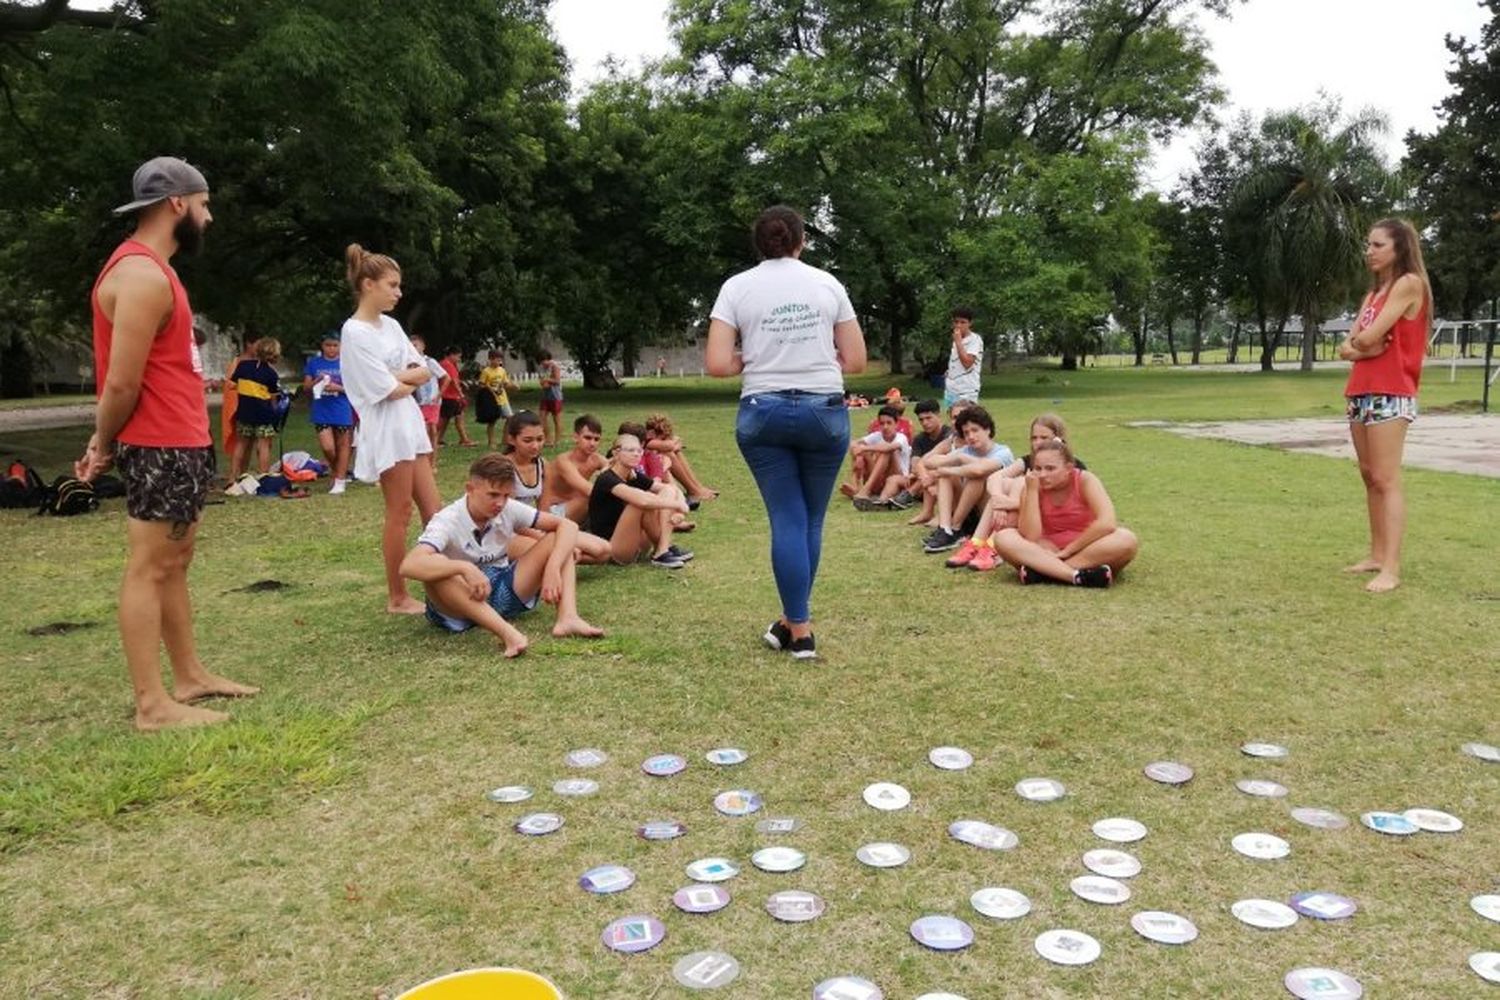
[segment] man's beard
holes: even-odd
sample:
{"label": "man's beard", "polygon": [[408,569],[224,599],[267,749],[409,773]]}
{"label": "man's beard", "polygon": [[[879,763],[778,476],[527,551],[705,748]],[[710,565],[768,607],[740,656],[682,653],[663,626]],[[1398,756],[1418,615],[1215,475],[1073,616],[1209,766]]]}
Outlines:
{"label": "man's beard", "polygon": [[185,214],[176,224],[173,231],[173,235],[178,247],[179,252],[189,256],[197,254],[201,251],[204,239],[204,226],[200,225],[191,214]]}

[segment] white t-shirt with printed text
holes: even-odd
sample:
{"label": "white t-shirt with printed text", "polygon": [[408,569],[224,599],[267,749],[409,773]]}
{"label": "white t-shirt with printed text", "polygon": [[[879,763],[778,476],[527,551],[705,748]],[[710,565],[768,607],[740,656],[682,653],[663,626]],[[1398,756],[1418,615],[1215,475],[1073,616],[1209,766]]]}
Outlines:
{"label": "white t-shirt with printed text", "polygon": [[449,558],[468,562],[481,567],[496,565],[503,568],[508,562],[507,550],[509,543],[520,530],[533,527],[539,512],[534,508],[510,498],[498,515],[482,527],[473,520],[468,509],[468,500],[466,495],[438,511],[425,526],[417,542],[424,544]]}
{"label": "white t-shirt with printed text", "polygon": [[766,260],[724,282],[710,316],[731,326],[740,333],[743,362],[742,397],[756,393],[796,389],[811,392],[840,393],[844,385],[833,339],[833,325],[856,318],[845,287],[830,274],[789,257]]}
{"label": "white t-shirt with printed text", "polygon": [[876,431],[866,435],[860,440],[867,445],[876,445],[884,443],[895,443],[897,447],[894,453],[897,461],[898,470],[901,475],[909,475],[912,451],[910,443],[905,434],[897,432],[891,441],[887,442],[880,432]]}
{"label": "white t-shirt with printed text", "polygon": [[982,336],[971,331],[963,340],[964,351],[973,357],[973,365],[966,369],[961,362],[957,344],[950,347],[950,356],[945,383],[945,394],[954,399],[977,401],[980,390],[980,375],[984,344]]}

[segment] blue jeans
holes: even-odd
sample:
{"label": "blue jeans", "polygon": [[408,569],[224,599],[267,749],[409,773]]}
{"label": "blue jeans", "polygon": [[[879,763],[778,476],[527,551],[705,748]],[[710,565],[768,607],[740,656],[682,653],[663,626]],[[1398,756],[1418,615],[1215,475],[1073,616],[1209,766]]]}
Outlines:
{"label": "blue jeans", "polygon": [[841,394],[790,391],[754,394],[741,398],[736,425],[736,440],[765,502],[770,523],[772,568],[787,622],[801,624],[810,620],[810,595],[820,559],[823,524],[831,495],[850,441],[850,421]]}

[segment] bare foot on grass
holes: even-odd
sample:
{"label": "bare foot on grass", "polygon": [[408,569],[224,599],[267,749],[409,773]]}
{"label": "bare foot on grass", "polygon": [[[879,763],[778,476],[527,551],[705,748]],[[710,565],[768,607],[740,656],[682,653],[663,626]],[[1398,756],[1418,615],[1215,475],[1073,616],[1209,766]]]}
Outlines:
{"label": "bare foot on grass", "polygon": [[400,601],[387,603],[387,613],[411,615],[423,614],[425,610],[425,604],[417,599],[408,596]]}
{"label": "bare foot on grass", "polygon": [[1396,589],[1400,583],[1399,577],[1393,573],[1382,571],[1364,587],[1368,593],[1385,593]]}
{"label": "bare foot on grass", "polygon": [[228,721],[230,717],[227,713],[190,706],[169,699],[149,709],[137,708],[134,721],[135,726],[139,731],[148,732],[171,728],[204,726]]}
{"label": "bare foot on grass", "polygon": [[1379,572],[1381,568],[1380,562],[1372,558],[1367,558],[1344,568],[1343,572],[1353,574],[1358,574],[1375,572]]}
{"label": "bare foot on grass", "polygon": [[839,485],[839,491],[843,496],[852,498],[857,493],[857,486],[847,482]]}
{"label": "bare foot on grass", "polygon": [[210,698],[220,697],[227,698],[238,698],[254,696],[260,692],[261,688],[239,683],[227,678],[205,672],[190,681],[176,684],[173,696],[177,702],[186,705]]}
{"label": "bare foot on grass", "polygon": [[551,633],[554,637],[560,638],[567,637],[595,638],[603,637],[605,633],[603,629],[592,625],[580,617],[568,619],[559,619],[555,624]]}
{"label": "bare foot on grass", "polygon": [[909,525],[915,525],[926,526],[932,524],[932,518],[919,514],[909,519],[907,523]]}
{"label": "bare foot on grass", "polygon": [[527,649],[529,644],[527,639],[522,635],[517,641],[513,642],[507,641],[502,643],[503,647],[503,656],[507,659],[513,659],[522,655]]}

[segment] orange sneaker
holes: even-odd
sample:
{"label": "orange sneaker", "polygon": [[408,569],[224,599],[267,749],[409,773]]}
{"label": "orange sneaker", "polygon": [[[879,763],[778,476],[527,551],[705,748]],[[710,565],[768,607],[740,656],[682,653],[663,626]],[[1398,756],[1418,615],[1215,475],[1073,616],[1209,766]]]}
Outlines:
{"label": "orange sneaker", "polygon": [[959,568],[968,566],[980,551],[980,547],[971,540],[966,539],[955,554],[946,561],[945,565],[950,568]]}
{"label": "orange sneaker", "polygon": [[982,546],[969,563],[969,568],[974,571],[985,572],[994,570],[998,564],[998,555],[991,546]]}

